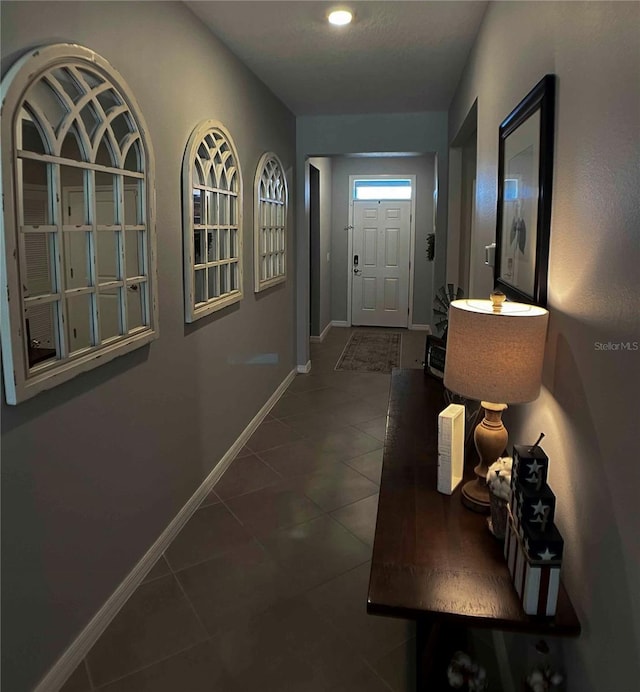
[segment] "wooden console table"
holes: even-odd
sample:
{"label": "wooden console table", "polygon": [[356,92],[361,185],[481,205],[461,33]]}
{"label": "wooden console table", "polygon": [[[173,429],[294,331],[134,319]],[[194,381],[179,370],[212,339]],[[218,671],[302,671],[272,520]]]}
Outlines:
{"label": "wooden console table", "polygon": [[[437,492],[437,418],[445,403],[442,382],[416,369],[396,369],[392,375],[379,501],[367,605],[369,614],[392,616],[416,620],[418,655],[418,690],[423,690],[427,677],[431,685],[435,682],[428,663],[435,658],[446,665],[444,645],[457,646],[458,625],[552,635],[579,636],[580,624],[565,588],[561,583],[556,616],[552,618],[536,618],[525,614],[512,583],[502,550],[502,542],[495,539],[488,530],[485,516],[466,509],[460,501],[460,486],[450,497]],[[468,458],[466,465],[470,478],[472,465]]]}

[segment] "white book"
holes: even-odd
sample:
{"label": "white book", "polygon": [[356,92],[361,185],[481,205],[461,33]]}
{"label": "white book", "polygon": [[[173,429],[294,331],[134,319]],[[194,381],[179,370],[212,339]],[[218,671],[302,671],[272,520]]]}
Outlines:
{"label": "white book", "polygon": [[462,480],[464,463],[465,415],[465,406],[457,404],[451,404],[438,415],[438,463],[437,490],[442,493],[451,495]]}

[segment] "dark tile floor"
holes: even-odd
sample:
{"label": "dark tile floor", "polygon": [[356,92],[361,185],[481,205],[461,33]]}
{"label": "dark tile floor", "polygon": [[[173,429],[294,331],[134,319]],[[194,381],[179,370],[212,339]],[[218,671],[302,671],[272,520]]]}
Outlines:
{"label": "dark tile floor", "polygon": [[[333,370],[352,330],[333,327],[322,344],[311,344],[312,373],[298,376],[208,496],[63,687],[63,692],[240,692],[404,692],[413,686],[414,627],[410,622],[367,615],[365,604],[376,515],[390,375],[337,372]],[[421,367],[425,332],[403,332],[403,367]]]}

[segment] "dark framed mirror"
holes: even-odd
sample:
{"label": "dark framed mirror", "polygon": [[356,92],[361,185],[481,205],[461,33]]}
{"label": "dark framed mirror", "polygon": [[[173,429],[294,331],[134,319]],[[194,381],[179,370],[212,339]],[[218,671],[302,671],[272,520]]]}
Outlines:
{"label": "dark framed mirror", "polygon": [[497,216],[496,253],[494,276],[496,287],[503,291],[509,299],[546,307],[550,230],[553,163],[555,93],[555,75],[548,74],[542,79],[502,122],[499,129],[498,201]]}

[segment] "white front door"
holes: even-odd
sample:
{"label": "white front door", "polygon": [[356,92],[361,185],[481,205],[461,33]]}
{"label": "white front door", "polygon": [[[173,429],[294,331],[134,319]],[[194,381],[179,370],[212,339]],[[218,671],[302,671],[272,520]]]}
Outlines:
{"label": "white front door", "polygon": [[352,324],[364,326],[407,327],[409,307],[410,221],[410,201],[354,201],[352,276]]}

